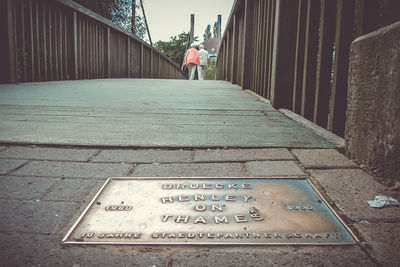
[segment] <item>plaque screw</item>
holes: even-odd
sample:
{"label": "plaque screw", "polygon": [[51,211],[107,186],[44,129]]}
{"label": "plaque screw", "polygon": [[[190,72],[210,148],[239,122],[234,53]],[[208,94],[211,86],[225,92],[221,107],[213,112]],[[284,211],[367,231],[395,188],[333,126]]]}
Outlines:
{"label": "plaque screw", "polygon": [[97,205],[101,205],[101,202],[99,201],[96,202]]}

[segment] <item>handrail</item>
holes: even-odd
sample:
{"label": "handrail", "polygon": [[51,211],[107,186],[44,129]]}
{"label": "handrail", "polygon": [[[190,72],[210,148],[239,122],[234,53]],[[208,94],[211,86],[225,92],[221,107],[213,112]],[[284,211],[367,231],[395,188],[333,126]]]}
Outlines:
{"label": "handrail", "polygon": [[375,1],[359,0],[235,0],[220,46],[216,68],[216,79],[226,80],[239,85],[244,89],[248,89],[270,100],[274,107],[288,109],[339,135],[344,136],[347,96],[347,79],[350,44],[354,38],[400,19],[399,9],[400,5],[398,0],[379,0]]}
{"label": "handrail", "polygon": [[6,0],[0,2],[0,9],[6,10],[0,20],[0,30],[8,37],[0,40],[1,46],[7,48],[1,51],[9,64],[2,68],[3,72],[0,75],[0,82],[22,82],[76,79],[111,78],[185,78],[177,64],[153,47],[108,20],[70,0]]}

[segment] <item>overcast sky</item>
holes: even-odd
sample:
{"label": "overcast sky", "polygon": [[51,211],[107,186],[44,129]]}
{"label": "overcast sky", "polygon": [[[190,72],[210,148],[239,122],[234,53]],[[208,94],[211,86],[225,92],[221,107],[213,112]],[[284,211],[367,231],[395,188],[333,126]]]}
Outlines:
{"label": "overcast sky", "polygon": [[[217,18],[218,13],[222,15],[222,34],[224,30],[227,20],[229,17],[234,0],[203,0],[199,1],[191,0],[143,0],[144,7],[150,30],[152,41],[154,43],[160,40],[165,41],[169,41],[171,36],[178,35],[184,31],[189,33],[190,29],[190,14],[195,14],[195,36],[199,36],[199,41],[203,41],[203,35],[208,24],[211,24],[211,34],[213,31],[213,26]],[[141,2],[137,0],[137,4]]]}

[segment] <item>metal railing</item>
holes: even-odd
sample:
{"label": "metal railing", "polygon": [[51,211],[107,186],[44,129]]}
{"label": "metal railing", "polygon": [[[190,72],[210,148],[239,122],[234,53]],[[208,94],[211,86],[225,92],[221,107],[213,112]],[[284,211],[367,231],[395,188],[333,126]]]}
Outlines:
{"label": "metal railing", "polygon": [[216,70],[216,78],[238,84],[244,89],[248,89],[270,100],[274,107],[289,109],[325,128],[341,136],[344,135],[345,120],[347,97],[347,83],[349,52],[352,40],[361,35],[370,32],[400,19],[400,1],[396,0],[236,0],[227,25],[220,48]]}
{"label": "metal railing", "polygon": [[69,0],[5,0],[0,2],[0,34],[7,37],[1,39],[1,56],[4,60],[1,69],[1,82],[21,82],[44,81],[76,79],[115,78],[185,78],[178,66],[160,52],[133,35],[93,12]]}

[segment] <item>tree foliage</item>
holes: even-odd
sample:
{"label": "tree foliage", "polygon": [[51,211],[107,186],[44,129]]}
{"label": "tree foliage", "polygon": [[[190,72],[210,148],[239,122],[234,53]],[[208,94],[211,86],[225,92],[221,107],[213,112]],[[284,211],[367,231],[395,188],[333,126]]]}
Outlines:
{"label": "tree foliage", "polygon": [[[155,48],[159,50],[159,51],[163,53],[176,63],[181,66],[183,59],[185,55],[186,49],[188,46],[189,37],[189,33],[185,32],[182,32],[182,33],[176,36],[174,36],[170,37],[170,41],[166,42],[162,41],[157,41],[159,42],[155,43]],[[199,37],[195,37],[195,41],[197,41]]]}
{"label": "tree foliage", "polygon": [[203,37],[204,41],[211,38],[212,37],[211,30],[211,26],[212,25],[208,24],[204,34]]}
{"label": "tree foliage", "polygon": [[[110,20],[127,31],[131,31],[132,25],[131,21],[132,15],[132,0],[73,0],[83,6],[102,16],[107,19]],[[144,39],[146,32],[146,27],[143,18],[137,14],[140,9],[140,5],[136,4],[136,10],[135,23],[136,31],[135,33],[138,38]]]}

